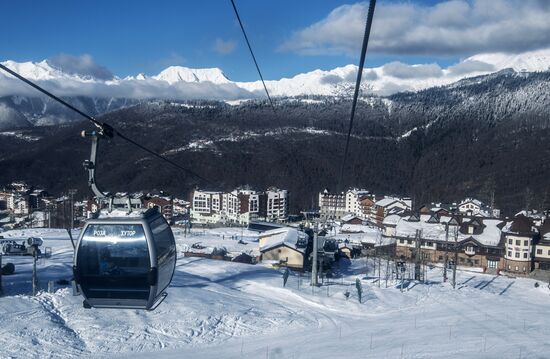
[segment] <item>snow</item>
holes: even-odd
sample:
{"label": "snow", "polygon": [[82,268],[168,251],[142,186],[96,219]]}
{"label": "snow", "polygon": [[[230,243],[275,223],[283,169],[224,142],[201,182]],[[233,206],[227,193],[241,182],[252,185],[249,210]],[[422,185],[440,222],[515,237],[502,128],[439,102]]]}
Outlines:
{"label": "snow", "polygon": [[306,235],[294,228],[285,227],[283,228],[279,228],[263,232],[260,235],[261,239],[267,239],[264,244],[259,250],[263,252],[270,249],[284,244],[285,245],[304,253],[304,248],[298,248],[297,245],[299,238],[305,238]]}
{"label": "snow", "polygon": [[0,136],[8,136],[13,137],[29,142],[33,142],[41,139],[41,137],[35,136],[27,135],[20,131],[2,131],[4,132],[0,132]]}
{"label": "snow", "polygon": [[[72,95],[83,95],[90,96],[91,91],[98,96],[109,93],[108,97],[145,98],[179,98],[183,99],[214,98],[227,101],[230,105],[236,105],[241,101],[265,96],[262,81],[244,82],[230,81],[220,68],[191,68],[179,66],[170,66],[156,75],[148,76],[141,73],[135,76],[105,80],[67,73],[51,66],[46,60],[39,62],[17,62],[9,60],[1,63],[30,79],[37,81],[55,81],[61,89],[70,89]],[[404,91],[417,91],[436,86],[448,85],[465,78],[470,78],[491,73],[510,68],[518,72],[529,71],[548,71],[550,66],[550,48],[518,54],[507,54],[499,53],[479,54],[465,59],[455,65],[442,69],[437,76],[404,77],[390,70],[396,63],[365,69],[362,86],[363,96],[370,95],[385,96]],[[327,70],[318,69],[286,78],[266,81],[266,86],[273,97],[288,97],[317,95],[350,97],[353,93],[358,67],[354,64]],[[426,65],[418,64],[409,65],[397,63],[397,66],[408,68],[411,72]],[[465,71],[456,71],[461,66],[465,69],[473,63],[485,65]],[[298,101],[314,104],[320,101],[315,99],[302,99]],[[0,71],[0,79],[10,76]],[[385,102],[390,108],[392,102]],[[10,93],[17,94],[13,89]]]}
{"label": "snow", "polygon": [[203,82],[207,81],[216,84],[226,84],[231,82],[219,68],[213,68],[195,69],[179,66],[170,66],[156,76],[153,76],[154,79],[168,82],[170,84],[181,82]]}
{"label": "snow", "polygon": [[[437,267],[427,269],[428,284],[404,280],[404,292],[399,291],[400,282],[389,280],[387,289],[383,262],[381,282],[373,270],[373,260],[358,259],[351,262],[341,262],[339,271],[344,276],[334,278],[326,285],[312,289],[305,274],[292,273],[286,287],[282,287],[282,273],[265,267],[196,258],[179,258],[176,272],[165,302],[154,312],[132,310],[82,309],[80,297],[72,296],[69,286],[57,285],[54,293],[41,292],[35,298],[30,295],[31,258],[2,258],[15,263],[17,274],[3,277],[5,296],[0,298],[1,328],[0,345],[2,357],[45,357],[68,358],[82,357],[159,358],[357,358],[361,357],[382,358],[544,358],[550,348],[547,338],[549,330],[550,292],[545,283],[535,289],[534,280],[491,275],[461,270],[457,272],[457,289],[453,290],[450,284],[441,282],[442,270]],[[48,280],[70,279],[72,248],[63,230],[24,230],[24,235],[42,237],[53,250],[53,256],[38,266],[40,285],[45,288]],[[360,277],[363,289],[363,301],[359,303],[354,283]],[[11,237],[23,235],[23,231],[6,232]],[[344,294],[348,289],[351,293],[348,300]]]}
{"label": "snow", "polygon": [[[401,218],[397,223],[396,228],[395,237],[411,238],[415,238],[416,230],[422,230],[422,239],[433,240],[443,240],[446,235],[445,222],[451,219],[451,217],[443,216],[440,218],[441,223],[429,223],[427,222],[431,216],[429,215],[421,215],[420,221],[409,222],[406,217]],[[478,241],[484,245],[497,246],[501,238],[501,231],[497,226],[503,221],[495,219],[484,219],[482,224],[486,225],[481,234],[464,234],[459,232],[458,237],[459,242],[467,239],[471,237]],[[454,237],[450,229],[449,241],[454,241]]]}

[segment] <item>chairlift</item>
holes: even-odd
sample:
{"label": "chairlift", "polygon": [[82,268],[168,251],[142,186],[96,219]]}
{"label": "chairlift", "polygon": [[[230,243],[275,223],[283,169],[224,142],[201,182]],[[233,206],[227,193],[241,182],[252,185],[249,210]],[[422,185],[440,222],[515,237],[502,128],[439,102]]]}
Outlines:
{"label": "chairlift", "polygon": [[73,266],[74,279],[78,290],[84,297],[84,307],[109,308],[125,308],[154,310],[166,297],[165,289],[169,286],[174,273],[176,260],[176,248],[174,236],[168,223],[156,207],[147,210],[133,209],[130,197],[126,209],[113,209],[113,198],[107,196],[98,189],[95,180],[96,156],[99,137],[106,137],[105,129],[100,127],[100,131],[83,132],[83,137],[92,137],[91,159],[83,164],[89,173],[89,185],[99,202],[109,201],[109,210],[100,210],[98,216],[86,222],[76,244]]}

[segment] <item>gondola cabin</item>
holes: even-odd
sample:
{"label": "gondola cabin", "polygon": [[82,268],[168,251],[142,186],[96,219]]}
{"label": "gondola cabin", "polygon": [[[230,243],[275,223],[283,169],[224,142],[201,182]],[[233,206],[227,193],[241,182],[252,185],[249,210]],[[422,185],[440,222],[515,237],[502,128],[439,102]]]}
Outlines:
{"label": "gondola cabin", "polygon": [[175,268],[176,250],[174,237],[170,227],[156,207],[143,212],[128,212],[117,210],[100,214],[99,218],[87,221],[77,242],[73,266],[74,276],[77,287],[85,299],[84,307],[117,308],[153,309],[166,297],[165,290],[171,282]]}

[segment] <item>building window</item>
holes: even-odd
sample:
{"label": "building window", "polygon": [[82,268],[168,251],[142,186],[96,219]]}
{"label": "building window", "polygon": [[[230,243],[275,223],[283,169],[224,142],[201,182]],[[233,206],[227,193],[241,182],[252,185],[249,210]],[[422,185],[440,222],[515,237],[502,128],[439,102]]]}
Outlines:
{"label": "building window", "polygon": [[529,246],[529,240],[524,240],[524,246]]}
{"label": "building window", "polygon": [[516,240],[516,246],[520,246],[521,244],[521,240]]}
{"label": "building window", "polygon": [[527,258],[527,256],[528,258],[527,253],[523,253],[523,258]]}
{"label": "building window", "polygon": [[400,243],[403,244],[404,244],[405,240],[404,239],[400,239]]}
{"label": "building window", "polygon": [[516,258],[520,258],[520,253],[516,252],[515,255]]}
{"label": "building window", "polygon": [[519,267],[517,266],[515,266],[515,271],[519,271]]}
{"label": "building window", "polygon": [[511,257],[512,255],[512,251],[508,251],[508,256]]}
{"label": "building window", "polygon": [[548,250],[548,255],[550,255],[550,250]]}
{"label": "building window", "polygon": [[427,246],[431,246],[429,247],[433,246],[433,243],[432,242],[427,242]]}
{"label": "building window", "polygon": [[412,244],[412,240],[407,240],[407,244],[411,245]]}
{"label": "building window", "polygon": [[543,252],[542,249],[537,249],[537,253],[538,255],[542,255]]}
{"label": "building window", "polygon": [[508,244],[512,245],[513,244],[513,240],[511,239],[509,239],[508,242]]}

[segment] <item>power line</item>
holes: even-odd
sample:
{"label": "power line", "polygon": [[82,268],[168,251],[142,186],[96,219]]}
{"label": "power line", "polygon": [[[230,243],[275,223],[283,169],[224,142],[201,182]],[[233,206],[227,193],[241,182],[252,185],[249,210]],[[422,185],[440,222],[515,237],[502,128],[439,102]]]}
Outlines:
{"label": "power line", "polygon": [[345,148],[338,182],[337,191],[342,184],[343,176],[348,155],[351,135],[355,114],[358,97],[359,94],[362,76],[368,44],[371,28],[374,11],[376,3],[376,0],[371,0],[369,6],[362,47],[354,95],[353,100],[348,131]]}
{"label": "power line", "polygon": [[197,178],[213,185],[214,183],[193,171],[184,167],[173,161],[130,138],[106,123],[103,123],[68,103],[40,86],[36,84],[0,63],[0,68],[20,80],[56,101],[75,112],[92,122],[95,126],[99,128],[109,137],[116,135],[124,140],[148,153]]}
{"label": "power line", "polygon": [[231,3],[243,34],[249,50],[264,88],[266,95],[275,114],[277,112],[276,111],[273,103],[267,88],[263,77],[259,66],[253,51],[247,35],[243,25],[236,6],[234,0],[231,0]]}

